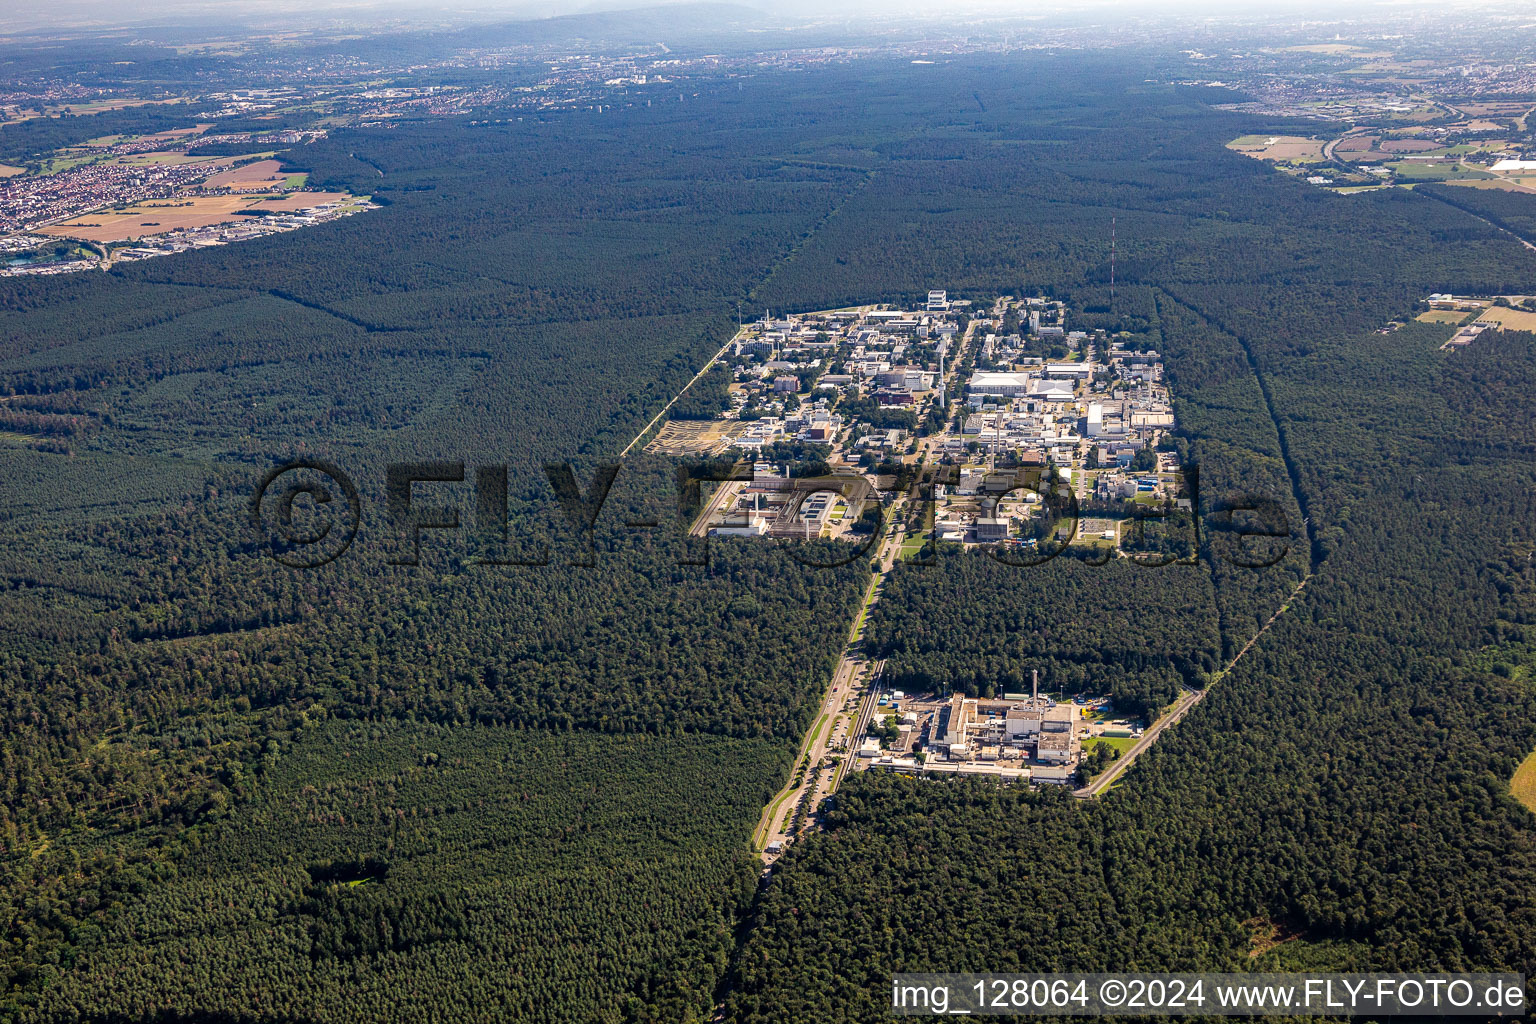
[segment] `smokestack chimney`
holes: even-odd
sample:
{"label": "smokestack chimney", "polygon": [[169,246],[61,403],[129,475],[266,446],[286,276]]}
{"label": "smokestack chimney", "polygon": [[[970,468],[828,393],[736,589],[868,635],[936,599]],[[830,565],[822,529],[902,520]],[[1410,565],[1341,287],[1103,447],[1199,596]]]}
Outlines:
{"label": "smokestack chimney", "polygon": [[1032,706],[1038,702],[1038,669],[1032,669]]}

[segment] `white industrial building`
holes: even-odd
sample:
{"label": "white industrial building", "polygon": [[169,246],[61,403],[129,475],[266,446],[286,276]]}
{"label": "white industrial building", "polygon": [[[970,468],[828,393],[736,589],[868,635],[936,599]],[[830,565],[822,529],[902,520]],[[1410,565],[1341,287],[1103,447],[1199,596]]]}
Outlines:
{"label": "white industrial building", "polygon": [[1092,365],[1086,361],[1079,362],[1062,362],[1046,364],[1045,374],[1048,378],[1071,380],[1088,380],[1092,374]]}
{"label": "white industrial building", "polygon": [[1030,374],[1019,372],[1007,372],[979,371],[972,374],[969,384],[969,394],[1011,398],[1026,395],[1029,391],[1032,381]]}

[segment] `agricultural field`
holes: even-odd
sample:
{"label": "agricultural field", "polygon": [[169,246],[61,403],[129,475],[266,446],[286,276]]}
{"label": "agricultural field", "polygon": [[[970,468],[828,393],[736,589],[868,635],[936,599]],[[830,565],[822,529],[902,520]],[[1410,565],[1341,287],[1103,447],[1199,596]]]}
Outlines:
{"label": "agricultural field", "polygon": [[1425,323],[1452,324],[1458,325],[1477,314],[1453,310],[1429,310],[1418,315],[1415,319]]}
{"label": "agricultural field", "polygon": [[1477,320],[1498,322],[1503,329],[1523,331],[1536,331],[1536,312],[1492,305],[1477,316]]}
{"label": "agricultural field", "polygon": [[1463,113],[1473,117],[1487,117],[1518,118],[1524,116],[1533,106],[1528,102],[1496,101],[1455,102],[1455,107]]}
{"label": "agricultural field", "polygon": [[1398,180],[1409,183],[1422,182],[1450,182],[1454,181],[1492,179],[1494,175],[1483,169],[1464,164],[1458,161],[1402,160],[1387,164]]}
{"label": "agricultural field", "polygon": [[181,103],[187,100],[187,95],[170,98],[153,99],[132,97],[122,97],[76,102],[44,104],[40,106],[18,108],[0,124],[6,126],[33,120],[68,116],[72,117],[98,115],[138,108]]}
{"label": "agricultural field", "polygon": [[1377,146],[1382,152],[1392,154],[1422,153],[1446,148],[1438,143],[1423,139],[1409,138],[1383,139]]}
{"label": "agricultural field", "polygon": [[1295,163],[1310,163],[1323,161],[1322,150],[1324,140],[1298,136],[1279,136],[1245,135],[1228,143],[1228,148],[1260,160]]}
{"label": "agricultural field", "polygon": [[108,98],[75,103],[48,104],[43,111],[48,116],[67,114],[73,116],[92,115],[138,107],[181,103],[189,97],[182,96],[168,98],[154,99],[131,97]]}
{"label": "agricultural field", "polygon": [[1499,178],[1450,180],[1445,183],[1462,187],[1531,194],[1536,194],[1536,176],[1529,175],[1518,178]]}
{"label": "agricultural field", "polygon": [[1517,800],[1534,813],[1536,813],[1536,752],[1532,752],[1520,765],[1511,782],[1511,793]]}
{"label": "agricultural field", "polygon": [[245,164],[211,175],[203,184],[206,189],[229,189],[237,191],[263,191],[285,186],[290,176],[282,170],[282,164],[273,158]]}
{"label": "agricultural field", "polygon": [[1378,152],[1377,145],[1381,137],[1377,135],[1353,135],[1340,139],[1334,148],[1334,152],[1340,154],[1361,154],[1373,152]]}
{"label": "agricultural field", "polygon": [[110,165],[130,167],[164,165],[205,165],[211,170],[233,166],[236,158],[225,156],[194,156],[180,151],[162,150],[125,154],[107,153],[105,147],[69,147],[40,163],[40,173],[53,174],[87,165]]}
{"label": "agricultural field", "polygon": [[231,163],[228,157],[192,156],[182,152],[168,151],[153,151],[151,152],[117,155],[108,158],[101,162],[124,166],[188,165],[207,164],[211,169]]}
{"label": "agricultural field", "polygon": [[1385,59],[1393,56],[1392,51],[1374,50],[1352,44],[1338,43],[1326,43],[1291,46],[1284,48],[1284,52],[1303,53],[1331,56],[1338,56],[1356,59]]}
{"label": "agricultural field", "polygon": [[121,211],[104,211],[83,215],[55,225],[38,229],[37,233],[96,242],[120,242],[169,233],[178,230],[239,222],[243,211],[291,212],[333,202],[340,202],[353,198],[344,193],[326,192],[296,192],[276,195],[191,196],[167,200],[148,201],[132,205]]}

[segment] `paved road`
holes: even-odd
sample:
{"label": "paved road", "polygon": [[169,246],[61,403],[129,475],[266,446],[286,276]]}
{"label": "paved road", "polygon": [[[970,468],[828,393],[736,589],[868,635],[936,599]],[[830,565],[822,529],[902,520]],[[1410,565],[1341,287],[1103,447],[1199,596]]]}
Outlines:
{"label": "paved road", "polygon": [[746,484],[742,482],[726,481],[717,485],[711,497],[705,504],[690,528],[690,535],[702,537],[708,532],[709,526],[718,509],[729,499],[733,500]]}
{"label": "paved road", "polygon": [[[850,754],[859,740],[859,734],[847,728],[839,729],[839,723],[848,721],[845,713],[850,702],[855,697],[865,663],[858,648],[863,616],[857,616],[849,633],[844,653],[818,706],[817,716],[798,749],[790,779],[765,807],[754,835],[760,850],[765,851],[770,842],[789,840],[787,826],[807,786],[819,781],[815,771],[838,735],[847,737]],[[878,584],[877,577],[866,591],[863,607],[867,607]],[[810,766],[799,783],[800,767],[808,758]]]}
{"label": "paved road", "polygon": [[1172,710],[1159,719],[1129,751],[1086,787],[1075,791],[1074,795],[1083,799],[1095,798],[1108,789],[1165,730],[1178,722],[1214,688],[1248,652],[1290,606],[1313,577],[1310,572],[1294,589],[1282,604],[1207,687],[1198,691],[1186,689]]}
{"label": "paved road", "polygon": [[1206,691],[1185,689],[1171,711],[1159,718],[1127,752],[1087,786],[1075,791],[1074,795],[1085,799],[1095,797],[1107,789],[1158,737],[1165,729],[1176,723],[1194,706],[1202,699]]}
{"label": "paved road", "polygon": [[739,331],[707,361],[701,369],[631,441],[620,453],[621,458],[628,455],[631,449],[664,417],[681,397],[724,356],[741,332]]}
{"label": "paved road", "polygon": [[[845,649],[818,710],[818,716],[798,749],[790,782],[767,803],[754,836],[760,851],[774,840],[790,840],[786,827],[808,786],[813,786],[812,808],[836,790],[856,761],[856,753],[878,704],[879,688],[871,684],[883,674],[884,660],[872,664],[863,656],[862,637],[864,623],[883,593],[885,574],[891,571],[906,538],[907,494],[898,496],[887,511],[887,531],[874,557],[881,570],[873,576],[849,632]],[[946,381],[951,383],[949,395],[954,402],[953,383],[962,359],[973,342],[981,321],[972,319],[953,358],[946,360]],[[844,756],[832,771],[817,773],[816,769],[832,744],[833,735],[843,735],[847,740]],[[938,435],[919,440],[917,462],[927,461]],[[792,783],[808,755],[811,764],[799,786]],[[831,458],[835,463],[844,457],[842,445],[836,445]],[[850,721],[847,715],[849,701],[859,701]],[[765,862],[771,863],[775,858],[764,853]],[[846,728],[839,734],[840,723]]]}
{"label": "paved road", "polygon": [[[808,785],[816,785],[811,807],[837,789],[854,760],[878,699],[877,689],[869,684],[883,672],[884,660],[871,665],[864,655],[862,641],[864,622],[883,592],[884,577],[899,552],[905,534],[899,523],[905,499],[899,497],[890,510],[891,526],[876,555],[884,571],[873,576],[849,632],[844,652],[833,674],[832,681],[819,706],[817,721],[801,742],[790,782],[767,804],[754,835],[767,863],[775,859],[765,853],[767,845],[775,840],[786,841],[791,838],[785,829]],[[843,759],[832,772],[819,777],[813,773],[830,746],[840,720],[848,727],[841,733],[847,741]],[[798,786],[792,784],[801,763],[809,756],[811,768]],[[849,701],[859,702],[850,722],[846,715]],[[831,716],[819,730],[823,715]]]}
{"label": "paved road", "polygon": [[1443,199],[1431,192],[1421,193],[1435,199],[1465,214],[1486,224],[1494,229],[1510,236],[1522,244],[1525,248],[1536,251],[1536,245],[1520,235],[1485,218]]}

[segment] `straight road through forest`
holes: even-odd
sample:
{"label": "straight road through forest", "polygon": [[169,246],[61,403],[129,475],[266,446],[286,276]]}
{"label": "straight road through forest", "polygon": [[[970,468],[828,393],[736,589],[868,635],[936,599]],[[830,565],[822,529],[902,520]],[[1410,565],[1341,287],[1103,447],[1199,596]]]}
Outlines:
{"label": "straight road through forest", "polygon": [[1075,791],[1074,795],[1083,799],[1095,798],[1108,789],[1165,730],[1175,724],[1200,702],[1257,642],[1290,606],[1314,576],[1309,572],[1276,611],[1212,681],[1203,689],[1197,691],[1186,689],[1173,708],[1150,727],[1140,741],[1089,785]]}

